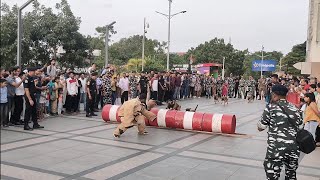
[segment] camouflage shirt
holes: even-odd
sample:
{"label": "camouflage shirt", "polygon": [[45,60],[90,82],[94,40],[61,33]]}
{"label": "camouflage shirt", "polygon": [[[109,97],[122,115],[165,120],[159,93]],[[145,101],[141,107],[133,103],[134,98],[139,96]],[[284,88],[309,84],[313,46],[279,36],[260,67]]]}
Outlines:
{"label": "camouflage shirt", "polygon": [[[296,143],[296,137],[298,129],[302,128],[303,123],[300,110],[296,108],[293,104],[289,103],[285,100],[281,100],[277,103],[269,104],[264,111],[260,120],[257,125],[259,129],[265,129],[269,126],[268,135],[268,142],[267,157],[278,157],[282,155],[282,152],[287,149],[298,150],[298,146]],[[290,117],[292,121],[295,120],[295,127],[289,122],[290,120],[287,116],[282,110],[279,106],[283,107],[283,108]]]}

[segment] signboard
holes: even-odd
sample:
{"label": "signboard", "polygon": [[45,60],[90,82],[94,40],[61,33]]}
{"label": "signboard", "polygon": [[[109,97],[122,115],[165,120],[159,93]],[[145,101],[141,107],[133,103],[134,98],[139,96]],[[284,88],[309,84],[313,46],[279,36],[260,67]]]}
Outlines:
{"label": "signboard", "polygon": [[[263,60],[262,69],[262,71],[275,71],[276,69],[277,62],[274,60]],[[261,71],[261,64],[262,60],[256,60],[252,61],[252,71]]]}

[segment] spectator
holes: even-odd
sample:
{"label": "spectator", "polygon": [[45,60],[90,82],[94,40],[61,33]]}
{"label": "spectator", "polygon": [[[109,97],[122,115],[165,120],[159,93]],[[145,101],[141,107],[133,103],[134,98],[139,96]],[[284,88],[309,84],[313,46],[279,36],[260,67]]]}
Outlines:
{"label": "spectator", "polygon": [[0,81],[0,122],[3,127],[8,127],[8,112],[9,114],[8,105],[8,96],[7,83],[5,79],[1,78]]}
{"label": "spectator", "polygon": [[[264,163],[264,167],[266,174],[268,180],[275,179],[279,179],[282,167],[282,165],[285,165],[285,179],[296,179],[296,170],[298,167],[298,162],[300,154],[299,147],[296,141],[297,131],[302,128],[302,119],[299,110],[295,106],[291,104],[286,101],[286,95],[288,90],[285,86],[279,85],[274,85],[272,88],[272,103],[268,105],[264,111],[261,119],[257,124],[259,132],[268,128],[268,143],[267,152]],[[296,121],[294,121],[289,117],[293,116]],[[293,126],[289,121],[292,121]]]}
{"label": "spectator", "polygon": [[[16,67],[12,67],[14,68],[10,68],[9,72],[9,76],[7,77],[6,78],[7,84],[6,89],[7,87],[7,93],[8,99],[7,97],[8,103],[8,113],[9,111],[8,119],[10,116],[10,120],[13,114],[14,106],[15,89],[17,85],[17,87],[21,84],[16,84],[15,81],[15,77],[16,71],[20,68]],[[10,121],[9,124],[10,126],[13,125],[12,121],[11,123]],[[9,121],[9,119],[7,120]]]}
{"label": "spectator", "polygon": [[117,76],[113,77],[111,83],[112,97],[112,105],[115,105],[115,103],[117,96],[117,77],[115,77]]}
{"label": "spectator", "polygon": [[128,101],[128,94],[129,88],[129,84],[128,75],[127,77],[126,73],[123,73],[123,77],[121,79],[120,77],[119,86],[121,90],[121,104],[122,104],[126,101]]}
{"label": "spectator", "polygon": [[18,76],[15,77],[15,85],[18,86],[15,90],[14,105],[14,111],[12,116],[11,117],[11,122],[15,125],[21,125],[24,123],[20,122],[20,120],[21,114],[23,110],[24,103],[23,98],[25,93],[23,85],[23,81],[25,80],[25,76],[24,73],[18,70],[16,71],[17,73],[19,72]]}
{"label": "spectator", "polygon": [[179,100],[180,98],[181,84],[182,84],[181,79],[181,75],[177,73],[176,76],[175,81],[175,85],[174,98],[175,100]]}
{"label": "spectator", "polygon": [[[81,73],[79,80],[80,80],[81,86],[79,94],[80,92],[80,103],[84,103],[84,111],[86,111],[86,91],[87,77],[86,79],[84,73]],[[80,108],[80,105],[79,106]]]}
{"label": "spectator", "polygon": [[150,83],[151,91],[151,99],[152,99],[157,101],[158,99],[158,76],[156,73],[153,78],[151,80],[151,85]]}
{"label": "spectator", "polygon": [[[317,85],[316,92],[317,90],[316,100],[317,106],[319,111],[320,109],[320,83],[318,83]],[[320,147],[320,124],[317,128],[316,133],[316,138],[317,146]]]}
{"label": "spectator", "polygon": [[73,72],[69,72],[69,78],[66,80],[67,84],[67,92],[66,109],[68,113],[74,113],[78,110],[76,109],[75,109],[77,101],[78,87],[78,81],[74,78],[74,74]]}
{"label": "spectator", "polygon": [[51,62],[51,64],[47,67],[46,72],[47,75],[51,77],[56,77],[57,73],[56,63],[55,59],[52,59]]}
{"label": "spectator", "polygon": [[317,106],[315,98],[314,93],[307,93],[304,98],[304,100],[307,105],[305,112],[304,122],[305,124],[304,129],[308,131],[313,135],[314,139],[316,138],[315,133],[316,135],[316,130],[319,125],[320,121],[320,113]]}

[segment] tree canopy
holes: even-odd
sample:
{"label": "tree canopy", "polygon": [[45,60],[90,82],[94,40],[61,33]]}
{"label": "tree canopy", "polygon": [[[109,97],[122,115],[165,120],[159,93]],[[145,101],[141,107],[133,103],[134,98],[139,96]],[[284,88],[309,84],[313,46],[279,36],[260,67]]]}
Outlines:
{"label": "tree canopy", "polygon": [[[85,36],[79,32],[79,29],[81,21],[80,17],[75,17],[67,0],[61,0],[54,8],[49,8],[44,5],[41,5],[38,1],[34,1],[32,11],[26,12],[23,16],[22,61],[23,65],[45,64],[52,58],[56,58],[61,66],[68,67],[83,67],[88,65],[88,63],[95,62],[100,67],[104,66],[106,26],[102,26],[96,27],[97,36]],[[238,50],[230,43],[225,43],[224,39],[215,38],[201,44],[194,48],[190,48],[185,55],[179,55],[175,53],[170,53],[170,68],[174,64],[188,64],[191,56],[194,60],[193,64],[208,63],[217,63],[221,64],[225,58],[226,75],[233,73],[234,75],[259,76],[260,72],[252,72],[251,67],[252,61],[260,58],[261,52],[249,52],[249,50]],[[10,67],[16,64],[17,44],[17,21],[18,7],[15,5],[11,7],[4,3],[1,6],[1,22],[0,26],[1,44],[0,50],[1,66],[6,67]],[[110,45],[109,52],[110,63],[120,67],[129,67],[133,70],[141,71],[142,43],[143,35],[134,35],[129,37],[125,37]],[[145,38],[145,65],[144,69],[147,71],[154,70],[158,71],[166,69],[166,51],[167,43],[159,41],[155,39]],[[273,59],[278,61],[282,59],[283,70],[291,74],[299,74],[299,70],[296,70],[293,66],[295,63],[305,61],[306,53],[306,43],[302,43],[294,46],[291,52],[285,56],[280,52],[276,51],[268,52],[264,52],[268,59]],[[101,55],[97,57],[93,57],[93,50],[101,50]],[[117,33],[114,27],[110,27],[110,38]],[[63,48],[64,52],[57,52]]]}

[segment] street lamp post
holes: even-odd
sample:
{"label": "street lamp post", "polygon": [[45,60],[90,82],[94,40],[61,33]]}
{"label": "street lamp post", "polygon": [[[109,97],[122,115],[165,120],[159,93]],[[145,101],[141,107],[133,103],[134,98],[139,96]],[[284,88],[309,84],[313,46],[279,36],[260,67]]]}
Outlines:
{"label": "street lamp post", "polygon": [[171,18],[172,18],[177,15],[182,13],[186,13],[188,11],[182,11],[171,15],[171,10],[172,0],[168,0],[169,2],[169,13],[168,15],[163,13],[161,13],[157,11],[155,12],[162,15],[168,18],[168,40],[167,44],[168,42],[167,51],[167,71],[169,71],[169,67],[170,55],[170,41],[171,25]]}
{"label": "street lamp post", "polygon": [[108,64],[108,58],[109,60],[108,56],[108,54],[109,44],[108,46],[109,38],[109,31],[111,27],[112,29],[113,25],[117,22],[115,21],[110,24],[106,26],[106,30],[105,45],[105,66],[109,65]]}
{"label": "street lamp post", "polygon": [[261,63],[260,68],[261,66],[261,73],[260,71],[261,75],[261,79],[263,76],[263,62],[265,57],[272,56],[272,54],[266,55],[264,53],[264,46],[262,46],[261,57],[260,55],[256,55],[261,58]]}
{"label": "street lamp post", "polygon": [[22,35],[22,10],[26,7],[35,0],[28,0],[26,3],[21,6],[18,10],[18,18],[17,23],[18,27],[17,32],[17,63],[16,61],[18,67],[19,66],[21,65],[21,51]]}
{"label": "street lamp post", "polygon": [[146,28],[149,28],[149,24],[146,24],[146,18],[144,18],[144,30],[143,34],[142,47],[142,71],[144,71],[144,66],[145,52],[145,34],[147,33]]}

